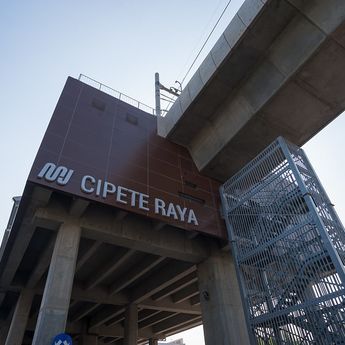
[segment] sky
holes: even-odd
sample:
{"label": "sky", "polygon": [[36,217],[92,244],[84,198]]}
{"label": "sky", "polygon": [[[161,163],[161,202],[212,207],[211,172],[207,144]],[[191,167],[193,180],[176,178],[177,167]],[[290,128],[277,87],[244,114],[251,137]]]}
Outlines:
{"label": "sky", "polygon": [[[12,205],[12,197],[21,195],[36,153],[65,82],[68,76],[77,77],[82,73],[149,105],[154,106],[154,73],[159,71],[162,84],[176,87],[175,80],[182,80],[190,65],[225,6],[229,0],[177,0],[171,1],[145,0],[101,0],[97,1],[83,0],[36,1],[0,0],[1,7],[0,16],[0,93],[1,117],[0,156],[2,161],[0,172],[1,191],[0,198],[0,238],[5,230]],[[345,157],[342,152],[345,142],[345,116],[341,115],[306,144],[304,148],[341,219],[345,219],[344,184]],[[185,80],[188,81],[239,8],[243,0],[233,0],[191,72]],[[204,345],[202,328],[182,333],[186,345]],[[180,334],[168,339],[178,339]]]}

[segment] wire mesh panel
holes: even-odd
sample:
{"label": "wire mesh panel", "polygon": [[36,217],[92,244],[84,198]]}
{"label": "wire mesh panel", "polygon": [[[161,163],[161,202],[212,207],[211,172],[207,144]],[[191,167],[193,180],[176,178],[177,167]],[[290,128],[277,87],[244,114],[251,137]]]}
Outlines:
{"label": "wire mesh panel", "polygon": [[343,264],[345,260],[345,234],[344,229],[303,150],[287,142],[280,137],[220,188],[225,217],[236,264],[252,344],[345,344],[345,304],[344,295],[345,273]]}

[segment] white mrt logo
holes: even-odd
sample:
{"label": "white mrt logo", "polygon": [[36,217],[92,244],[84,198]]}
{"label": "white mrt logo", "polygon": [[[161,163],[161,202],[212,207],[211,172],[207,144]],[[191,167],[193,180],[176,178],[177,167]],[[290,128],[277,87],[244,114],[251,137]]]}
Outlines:
{"label": "white mrt logo", "polygon": [[58,166],[58,167],[53,163],[46,163],[40,172],[37,177],[40,178],[46,178],[44,179],[50,182],[56,181],[59,185],[66,185],[70,179],[74,171],[63,166]]}
{"label": "white mrt logo", "polygon": [[60,339],[57,343],[56,341],[54,345],[62,345],[60,344],[65,345],[70,345],[70,343],[65,340],[63,343]]}

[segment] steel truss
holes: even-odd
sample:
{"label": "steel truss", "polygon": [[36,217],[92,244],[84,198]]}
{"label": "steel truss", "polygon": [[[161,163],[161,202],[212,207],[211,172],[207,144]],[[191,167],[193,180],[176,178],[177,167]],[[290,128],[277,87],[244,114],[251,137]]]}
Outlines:
{"label": "steel truss", "polygon": [[345,344],[345,269],[345,234],[344,229],[330,201],[302,149],[286,142],[281,136],[221,187],[221,194],[223,209],[237,269],[247,322],[252,344],[328,344]]}

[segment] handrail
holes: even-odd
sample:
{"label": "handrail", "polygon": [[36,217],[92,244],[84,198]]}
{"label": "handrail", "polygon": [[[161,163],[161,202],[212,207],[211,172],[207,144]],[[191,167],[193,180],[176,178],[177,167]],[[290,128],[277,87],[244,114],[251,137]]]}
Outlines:
{"label": "handrail", "polygon": [[102,83],[97,81],[94,79],[83,74],[80,74],[78,80],[98,89],[99,90],[104,92],[114,97],[138,108],[144,111],[152,114],[155,115],[155,110],[154,108],[143,103],[129,96]]}

